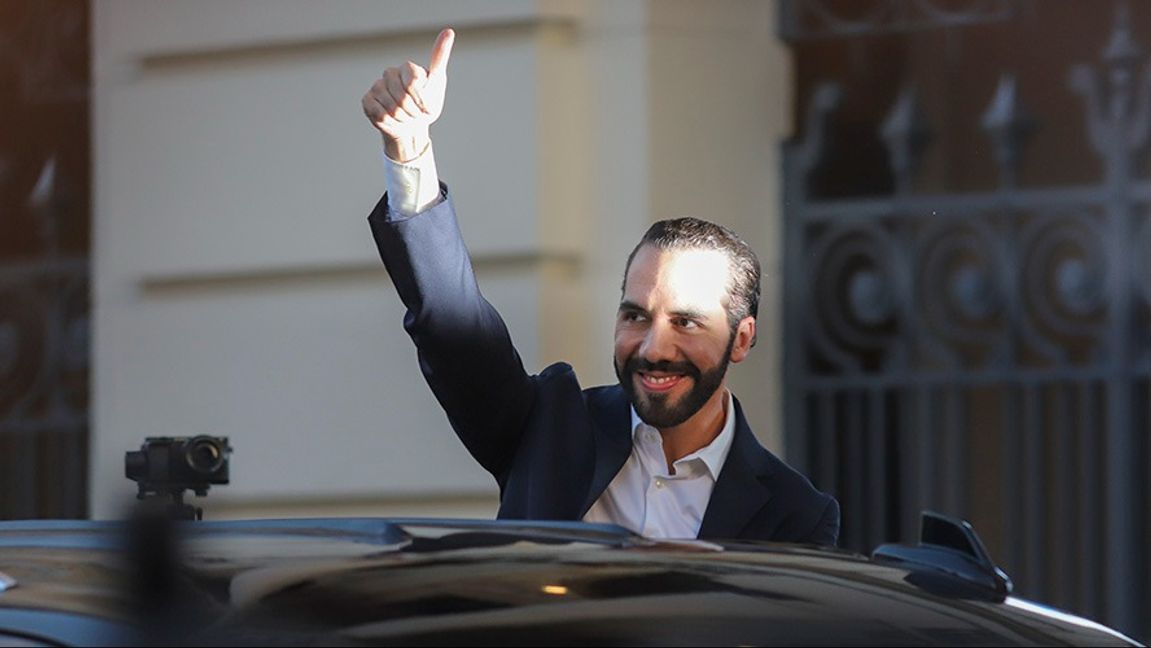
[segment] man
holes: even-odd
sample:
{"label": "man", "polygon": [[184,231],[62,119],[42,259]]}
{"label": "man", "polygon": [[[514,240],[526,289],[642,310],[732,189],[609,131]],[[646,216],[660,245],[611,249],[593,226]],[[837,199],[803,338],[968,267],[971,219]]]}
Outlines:
{"label": "man", "polygon": [[616,523],[651,537],[757,539],[834,545],[839,529],[839,504],[758,444],[726,383],[727,366],[746,358],[755,340],[760,268],[753,251],[726,228],[693,218],[655,223],[628,258],[616,324],[614,360],[619,385],[582,390],[570,366],[560,362],[531,377],[525,372],[498,312],[480,295],[445,186],[439,185],[428,129],[442,111],[454,32],[445,29],[436,41],[427,70],[412,63],[386,70],[363,97],[364,113],[384,137],[388,191],[368,218],[382,258],[408,311],[403,324],[417,346],[420,368],[468,451],[496,478],[501,490],[500,518],[574,520]]}

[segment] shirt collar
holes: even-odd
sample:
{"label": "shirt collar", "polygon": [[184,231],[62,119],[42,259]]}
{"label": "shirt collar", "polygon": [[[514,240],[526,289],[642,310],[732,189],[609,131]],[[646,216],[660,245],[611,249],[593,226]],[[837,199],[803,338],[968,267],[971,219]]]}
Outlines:
{"label": "shirt collar", "polygon": [[[677,465],[681,463],[697,459],[702,461],[707,468],[714,480],[718,480],[720,472],[730,450],[734,436],[735,421],[733,397],[730,390],[726,390],[725,420],[720,432],[710,444],[690,454],[675,461]],[[632,432],[633,443],[639,443],[638,435],[644,430],[652,427],[642,421],[635,409],[632,405],[630,409],[631,414]]]}

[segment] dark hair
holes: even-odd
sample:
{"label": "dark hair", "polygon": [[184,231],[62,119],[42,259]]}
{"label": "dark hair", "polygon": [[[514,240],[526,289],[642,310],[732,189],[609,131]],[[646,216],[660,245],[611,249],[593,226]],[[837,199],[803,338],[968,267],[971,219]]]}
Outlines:
{"label": "dark hair", "polygon": [[757,257],[750,246],[729,229],[721,225],[690,217],[684,217],[675,219],[658,221],[650,227],[628,257],[621,292],[626,286],[626,278],[634,257],[641,247],[649,245],[661,250],[714,250],[723,252],[727,257],[730,270],[730,281],[727,287],[728,301],[726,308],[729,324],[733,331],[745,316],[757,317],[760,294],[761,267]]}

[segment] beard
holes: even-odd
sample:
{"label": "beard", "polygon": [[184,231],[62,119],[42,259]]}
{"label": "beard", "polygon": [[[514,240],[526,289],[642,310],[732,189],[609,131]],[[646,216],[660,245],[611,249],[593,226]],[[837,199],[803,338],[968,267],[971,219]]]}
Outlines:
{"label": "beard", "polygon": [[[721,361],[716,366],[703,371],[692,362],[685,360],[676,362],[666,361],[651,362],[633,355],[627,358],[622,365],[613,358],[613,362],[618,380],[641,420],[647,424],[660,429],[678,426],[696,414],[715,393],[722,383],[730,361],[730,355],[736,339],[733,331]],[[681,374],[691,379],[691,390],[675,401],[668,393],[647,393],[636,388],[635,378],[638,371],[656,371]]]}

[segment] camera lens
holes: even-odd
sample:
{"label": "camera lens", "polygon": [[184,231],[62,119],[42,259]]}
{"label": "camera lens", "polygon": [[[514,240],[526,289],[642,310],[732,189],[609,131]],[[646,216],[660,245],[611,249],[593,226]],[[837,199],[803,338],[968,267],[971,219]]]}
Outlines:
{"label": "camera lens", "polygon": [[188,442],[185,452],[185,458],[190,468],[195,472],[206,475],[210,475],[220,469],[225,459],[225,450],[214,437],[198,436]]}

